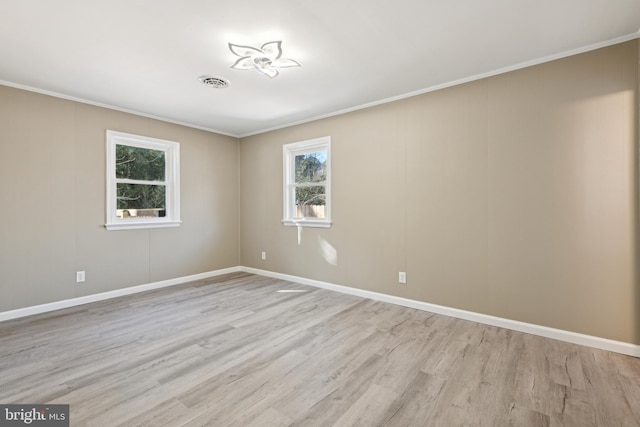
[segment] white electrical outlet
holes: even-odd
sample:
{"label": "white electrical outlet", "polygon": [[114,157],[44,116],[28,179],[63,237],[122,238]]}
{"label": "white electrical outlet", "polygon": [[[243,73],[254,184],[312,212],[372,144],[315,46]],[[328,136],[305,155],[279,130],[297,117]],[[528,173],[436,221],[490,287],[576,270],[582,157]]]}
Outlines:
{"label": "white electrical outlet", "polygon": [[407,283],[406,272],[399,272],[398,277],[398,282],[402,284],[406,284]]}
{"label": "white electrical outlet", "polygon": [[76,274],[76,282],[79,283],[85,282],[85,271],[77,271]]}
{"label": "white electrical outlet", "polygon": [[261,254],[261,258],[262,260],[266,260],[266,253],[264,250]]}

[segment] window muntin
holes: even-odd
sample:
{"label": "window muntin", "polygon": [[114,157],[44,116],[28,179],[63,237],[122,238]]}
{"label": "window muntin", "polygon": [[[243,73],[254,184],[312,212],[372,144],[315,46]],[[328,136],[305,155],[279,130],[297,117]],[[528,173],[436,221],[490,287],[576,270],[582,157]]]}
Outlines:
{"label": "window muntin", "polygon": [[283,145],[284,161],[284,215],[283,224],[288,225],[298,225],[316,227],[331,227],[330,210],[330,137],[325,137],[312,140]]}
{"label": "window muntin", "polygon": [[180,222],[179,187],[179,143],[112,131],[107,131],[107,230],[134,228],[168,227],[179,226]]}

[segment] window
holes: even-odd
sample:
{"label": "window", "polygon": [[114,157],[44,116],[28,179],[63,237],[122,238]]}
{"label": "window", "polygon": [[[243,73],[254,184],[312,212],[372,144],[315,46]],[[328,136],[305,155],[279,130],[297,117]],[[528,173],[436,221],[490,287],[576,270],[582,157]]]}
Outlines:
{"label": "window", "polygon": [[180,225],[179,180],[179,143],[107,130],[106,136],[107,160],[107,172],[106,229],[113,230],[140,228],[175,227]]}
{"label": "window", "polygon": [[306,141],[283,145],[284,167],[284,215],[283,224],[290,225],[316,227],[331,227],[331,192],[330,187],[331,179],[330,136]]}

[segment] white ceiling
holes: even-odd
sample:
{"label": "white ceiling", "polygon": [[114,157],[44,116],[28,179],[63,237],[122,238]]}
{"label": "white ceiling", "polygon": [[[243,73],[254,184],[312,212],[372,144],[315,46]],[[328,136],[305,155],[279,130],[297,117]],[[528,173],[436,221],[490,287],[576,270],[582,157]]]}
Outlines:
{"label": "white ceiling", "polygon": [[[0,0],[0,83],[50,93],[143,114],[235,136],[244,136],[349,110],[526,65],[636,37],[640,29],[640,0],[233,0],[229,2],[213,0]],[[228,48],[228,42],[256,47],[273,40],[283,40],[283,56],[301,62],[302,68],[286,68],[273,80],[252,70],[246,71],[229,68],[238,59]],[[224,77],[231,82],[227,89],[215,89],[202,85],[197,78],[205,74]]]}

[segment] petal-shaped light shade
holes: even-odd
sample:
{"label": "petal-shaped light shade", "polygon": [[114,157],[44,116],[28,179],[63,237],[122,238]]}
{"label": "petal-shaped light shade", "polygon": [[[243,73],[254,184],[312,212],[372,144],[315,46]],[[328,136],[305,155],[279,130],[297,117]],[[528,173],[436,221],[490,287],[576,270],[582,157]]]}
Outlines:
{"label": "petal-shaped light shade", "polygon": [[251,57],[243,57],[239,59],[232,65],[231,64],[231,68],[245,70],[251,69],[256,67],[255,63]]}
{"label": "petal-shaped light shade", "polygon": [[259,68],[261,67],[256,67],[255,69],[265,75],[271,78],[272,78],[276,77],[279,73],[279,72],[276,68],[269,66],[270,67]]}
{"label": "petal-shaped light shade", "polygon": [[282,52],[281,41],[273,41],[263,44],[260,49],[247,46],[228,43],[229,48],[231,52],[240,57],[230,68],[245,70],[250,69],[254,69],[267,76],[273,78],[280,74],[277,68],[298,67],[302,65],[293,59],[281,58]]}
{"label": "petal-shaped light shade", "polygon": [[263,44],[261,48],[263,53],[263,54],[273,60],[280,58],[282,54],[281,41],[273,41]]}
{"label": "petal-shaped light shade", "polygon": [[285,58],[281,58],[279,59],[273,60],[272,65],[274,67],[280,68],[297,67],[301,67],[301,64],[294,60]]}
{"label": "petal-shaped light shade", "polygon": [[259,49],[248,46],[239,45],[228,43],[229,48],[231,52],[238,56],[243,57],[247,57],[259,55],[263,55],[263,52]]}

